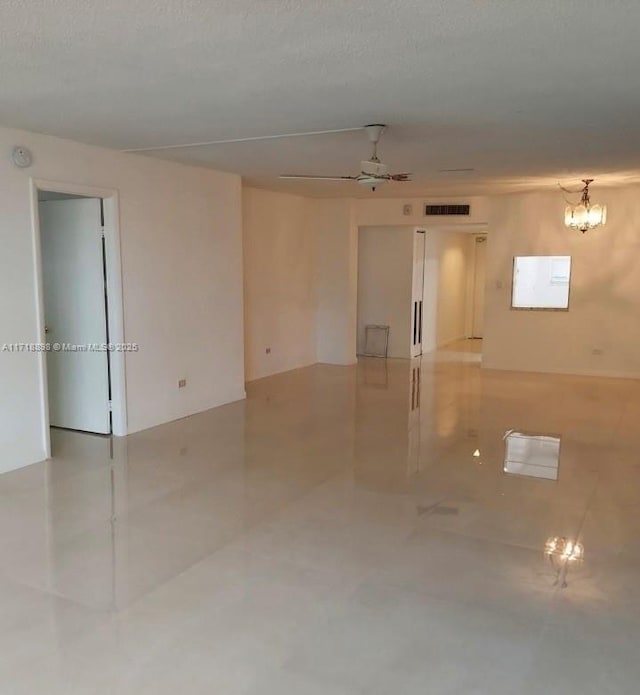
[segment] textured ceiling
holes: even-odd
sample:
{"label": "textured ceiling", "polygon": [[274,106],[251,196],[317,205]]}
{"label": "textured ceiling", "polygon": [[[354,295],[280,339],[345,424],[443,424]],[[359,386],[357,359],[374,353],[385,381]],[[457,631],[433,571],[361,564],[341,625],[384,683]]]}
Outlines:
{"label": "textured ceiling", "polygon": [[[640,115],[640,2],[633,0],[213,0],[2,0],[0,7],[1,75],[0,124],[122,149],[347,127],[379,121],[390,124],[379,152],[392,171],[413,171],[415,183],[389,185],[381,195],[415,195],[529,188],[572,182],[586,173],[607,181],[636,181],[640,167],[640,139],[637,122]],[[164,151],[150,154],[241,173],[254,185],[317,195],[364,194],[355,184],[278,181],[277,173],[354,174],[369,149],[364,132],[338,134]],[[475,167],[475,173],[439,174],[439,168]]]}

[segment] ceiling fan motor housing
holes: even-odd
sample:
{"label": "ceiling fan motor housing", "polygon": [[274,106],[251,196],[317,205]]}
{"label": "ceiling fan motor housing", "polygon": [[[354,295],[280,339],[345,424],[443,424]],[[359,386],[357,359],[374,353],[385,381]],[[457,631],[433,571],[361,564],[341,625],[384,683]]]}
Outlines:
{"label": "ceiling fan motor housing", "polygon": [[361,163],[361,173],[371,176],[386,176],[388,173],[388,169],[387,165],[382,163],[378,161],[367,160],[363,160]]}
{"label": "ceiling fan motor housing", "polygon": [[374,190],[378,187],[388,183],[388,180],[384,178],[380,178],[373,176],[361,175],[363,176],[358,177],[357,182],[360,186],[371,188],[369,189]]}

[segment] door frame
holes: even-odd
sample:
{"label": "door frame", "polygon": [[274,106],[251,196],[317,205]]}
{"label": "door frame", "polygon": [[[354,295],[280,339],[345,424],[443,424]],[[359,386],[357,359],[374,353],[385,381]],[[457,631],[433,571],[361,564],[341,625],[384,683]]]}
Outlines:
{"label": "door frame", "polygon": [[[106,279],[108,302],[107,318],[110,341],[115,344],[125,343],[124,330],[124,308],[122,283],[121,246],[119,222],[119,199],[117,190],[35,178],[30,178],[31,195],[32,241],[34,250],[37,329],[40,343],[46,343],[45,322],[38,192],[43,191],[97,198],[103,200],[105,248]],[[112,410],[112,435],[124,437],[127,433],[126,386],[125,352],[110,352],[110,371]],[[51,446],[46,352],[38,352],[43,444],[46,457],[51,457]]]}
{"label": "door frame", "polygon": [[[413,259],[412,268],[413,272],[412,281],[412,317],[411,321],[412,325],[412,330],[410,352],[410,358],[415,359],[422,356],[424,352],[423,340],[424,334],[424,301],[425,279],[426,257],[426,240],[427,232],[425,227],[415,227],[413,230]],[[422,266],[422,271],[420,275],[420,292],[417,299],[414,296],[414,290],[413,281],[415,280],[416,246],[416,239],[422,239],[422,258],[420,259]],[[414,353],[414,349],[419,345],[419,352]],[[416,335],[418,342],[414,342],[414,335]]]}
{"label": "door frame", "polygon": [[[473,280],[471,290],[471,300],[470,304],[471,312],[471,317],[469,334],[471,338],[483,338],[475,335],[475,324],[477,315],[476,308],[476,293],[478,289],[477,285],[478,277],[478,249],[479,245],[488,244],[488,236],[487,232],[474,233],[473,274]],[[481,291],[483,295],[483,314],[484,316],[485,287],[482,287]],[[486,276],[486,246],[485,248],[485,278]]]}

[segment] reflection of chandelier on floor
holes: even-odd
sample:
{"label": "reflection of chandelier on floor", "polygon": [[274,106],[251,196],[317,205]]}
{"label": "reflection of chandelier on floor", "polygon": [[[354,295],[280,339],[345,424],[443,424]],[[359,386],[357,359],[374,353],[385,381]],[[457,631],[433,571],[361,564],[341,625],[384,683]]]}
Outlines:
{"label": "reflection of chandelier on floor", "polygon": [[588,230],[605,224],[607,213],[606,206],[598,204],[591,205],[589,191],[589,186],[593,181],[593,179],[583,179],[584,186],[581,192],[582,195],[580,203],[576,206],[568,205],[565,210],[565,225],[571,228],[578,229],[583,233]]}
{"label": "reflection of chandelier on floor", "polygon": [[551,537],[546,541],[544,550],[545,556],[549,557],[551,564],[556,573],[556,579],[553,586],[560,584],[561,588],[565,588],[568,586],[566,577],[569,565],[573,563],[582,561],[584,558],[584,548],[582,544],[576,541],[563,537]]}

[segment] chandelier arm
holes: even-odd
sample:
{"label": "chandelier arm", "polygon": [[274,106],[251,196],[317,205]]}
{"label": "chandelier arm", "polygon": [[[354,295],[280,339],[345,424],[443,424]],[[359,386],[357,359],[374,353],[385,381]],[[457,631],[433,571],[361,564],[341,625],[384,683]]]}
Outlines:
{"label": "chandelier arm", "polygon": [[[573,191],[568,189],[564,187],[559,183],[557,184],[559,188],[559,189],[565,193],[567,193],[573,195],[581,194],[583,190],[584,189],[581,189],[577,191]],[[568,206],[569,205],[574,206],[576,205],[565,196],[563,196],[564,199]]]}

